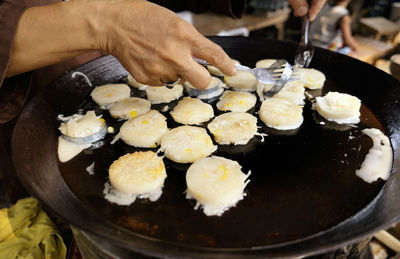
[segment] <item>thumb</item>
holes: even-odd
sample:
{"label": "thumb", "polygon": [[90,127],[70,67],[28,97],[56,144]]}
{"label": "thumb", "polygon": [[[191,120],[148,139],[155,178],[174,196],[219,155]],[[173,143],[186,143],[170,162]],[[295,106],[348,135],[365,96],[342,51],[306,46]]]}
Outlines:
{"label": "thumb", "polygon": [[294,15],[297,16],[302,16],[306,15],[309,9],[309,7],[306,1],[307,0],[289,0],[289,3],[292,7],[294,11]]}

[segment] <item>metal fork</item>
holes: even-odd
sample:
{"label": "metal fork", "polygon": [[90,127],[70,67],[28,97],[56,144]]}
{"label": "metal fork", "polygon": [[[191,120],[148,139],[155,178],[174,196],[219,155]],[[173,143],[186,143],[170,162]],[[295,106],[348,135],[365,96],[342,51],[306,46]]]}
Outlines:
{"label": "metal fork", "polygon": [[[298,74],[294,72],[292,68],[289,63],[285,60],[278,60],[267,68],[250,68],[246,66],[236,64],[235,66],[238,71],[244,71],[252,73],[259,82],[263,84],[277,84],[280,80],[284,80],[285,82],[299,79]],[[197,58],[193,58],[196,62],[202,65],[212,65],[206,61]]]}
{"label": "metal fork", "polygon": [[288,81],[298,80],[300,76],[296,73],[296,69],[291,66],[287,61],[283,60],[285,63],[283,70],[279,79],[274,85],[272,88],[265,92],[263,92],[264,98],[271,97],[278,93],[285,85]]}
{"label": "metal fork", "polygon": [[[313,57],[314,53],[314,48],[309,37],[309,27],[310,23],[309,19],[309,15],[308,13],[302,17],[302,37],[298,47],[297,50],[294,63],[295,67],[308,67]],[[310,7],[310,1],[307,1]]]}

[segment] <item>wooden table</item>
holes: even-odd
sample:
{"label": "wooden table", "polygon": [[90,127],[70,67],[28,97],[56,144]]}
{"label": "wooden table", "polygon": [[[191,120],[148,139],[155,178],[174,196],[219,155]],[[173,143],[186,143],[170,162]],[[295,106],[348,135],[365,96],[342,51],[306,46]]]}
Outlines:
{"label": "wooden table", "polygon": [[364,26],[366,28],[374,33],[375,33],[375,39],[380,40],[382,36],[386,36],[390,39],[394,39],[393,38],[400,30],[399,26],[395,23],[383,17],[367,17],[369,18],[364,18],[360,19],[360,25]]}
{"label": "wooden table", "polygon": [[210,36],[217,35],[221,31],[226,31],[242,27],[246,28],[250,31],[259,29],[270,26],[275,26],[278,31],[278,39],[283,40],[284,36],[284,27],[285,23],[289,17],[291,10],[289,7],[284,9],[270,13],[258,11],[253,14],[246,14],[240,19],[234,19],[230,17],[211,13],[193,14],[193,24],[199,32],[206,36]]}
{"label": "wooden table", "polygon": [[386,55],[392,51],[393,51],[396,46],[393,44],[380,41],[370,38],[363,37],[359,36],[355,36],[355,38],[359,46],[359,48],[357,52],[352,52],[348,54],[348,55],[358,59],[365,62],[372,64],[374,64],[376,60]]}

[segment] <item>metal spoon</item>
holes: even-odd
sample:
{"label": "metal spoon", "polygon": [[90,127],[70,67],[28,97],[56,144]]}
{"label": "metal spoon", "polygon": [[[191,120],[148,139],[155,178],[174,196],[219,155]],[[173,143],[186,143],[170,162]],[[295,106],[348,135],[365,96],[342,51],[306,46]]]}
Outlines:
{"label": "metal spoon", "polygon": [[108,127],[106,123],[104,126],[104,127],[97,132],[91,135],[84,137],[73,137],[65,135],[61,133],[61,137],[68,141],[78,144],[82,145],[83,144],[90,144],[98,141],[104,138],[107,133],[107,129]]}

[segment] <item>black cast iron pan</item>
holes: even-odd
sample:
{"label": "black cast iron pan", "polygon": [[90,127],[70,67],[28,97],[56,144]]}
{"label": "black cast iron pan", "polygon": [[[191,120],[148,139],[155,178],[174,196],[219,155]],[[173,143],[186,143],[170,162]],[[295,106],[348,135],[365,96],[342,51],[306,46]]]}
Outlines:
{"label": "black cast iron pan", "polygon": [[[142,199],[129,206],[119,206],[106,202],[102,196],[103,185],[106,180],[108,166],[121,155],[137,150],[120,142],[112,146],[108,144],[113,136],[108,136],[103,147],[82,153],[72,160],[63,164],[58,162],[56,151],[59,124],[56,120],[57,114],[71,115],[83,105],[87,108],[94,107],[88,96],[92,89],[83,80],[71,78],[70,72],[56,80],[30,102],[20,116],[13,137],[13,160],[20,178],[28,190],[42,201],[45,206],[72,224],[128,250],[154,256],[167,257],[200,257],[204,256],[238,258],[245,257],[277,257],[309,255],[331,250],[361,239],[400,220],[400,185],[399,160],[400,122],[400,83],[394,78],[367,64],[339,54],[316,48],[315,56],[311,66],[325,73],[328,78],[322,94],[330,90],[345,92],[359,97],[363,102],[361,120],[357,127],[340,127],[330,124],[322,125],[317,123],[322,119],[312,111],[308,102],[304,109],[304,123],[298,131],[280,134],[263,127],[270,134],[263,143],[257,137],[244,147],[231,146],[220,148],[215,154],[237,160],[242,165],[245,172],[252,170],[251,181],[246,190],[247,196],[233,208],[219,217],[206,217],[201,210],[193,210],[194,203],[184,198],[185,184],[184,175],[187,167],[165,160],[168,174],[163,194],[157,202],[152,203]],[[394,153],[392,176],[387,182],[380,180],[372,184],[365,183],[353,173],[359,168],[373,142],[359,130],[370,127],[379,128],[390,138]],[[212,38],[234,58],[251,67],[256,61],[263,58],[283,58],[292,62],[296,49],[295,43],[253,38]],[[114,58],[106,56],[75,69],[88,75],[94,85],[121,81],[128,74]],[[95,160],[95,175],[89,175],[84,169]],[[177,126],[169,119],[169,127]],[[108,115],[104,112],[105,119],[111,121]],[[119,122],[112,122],[117,128]],[[135,90],[133,95],[141,95]]]}

